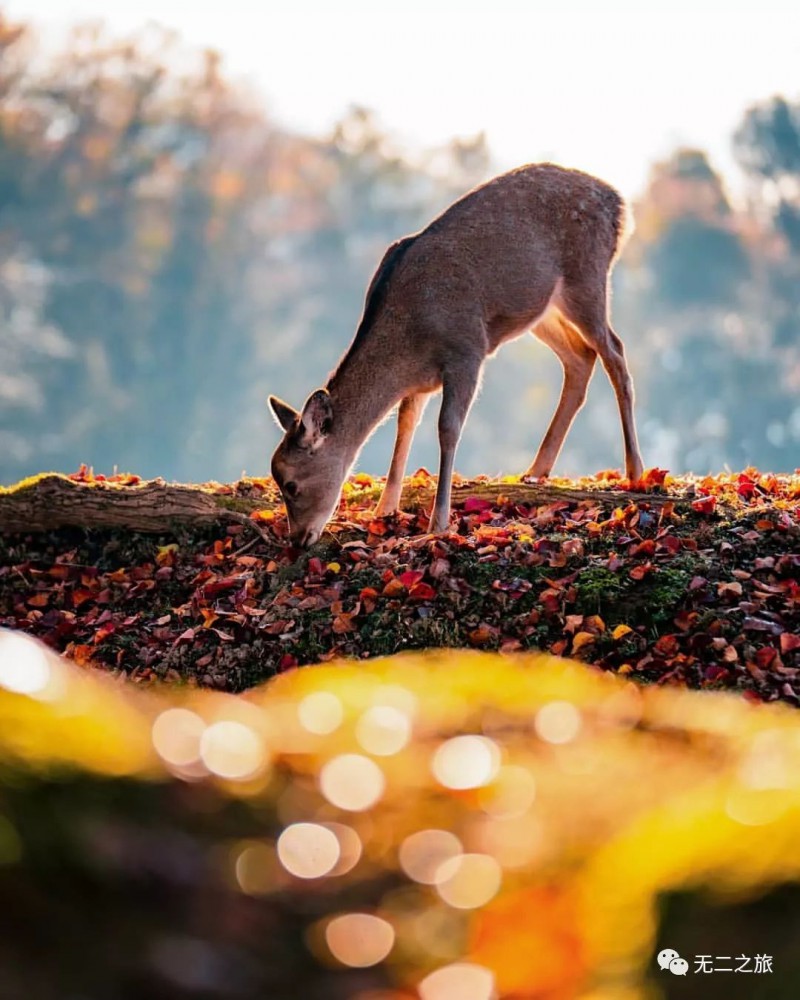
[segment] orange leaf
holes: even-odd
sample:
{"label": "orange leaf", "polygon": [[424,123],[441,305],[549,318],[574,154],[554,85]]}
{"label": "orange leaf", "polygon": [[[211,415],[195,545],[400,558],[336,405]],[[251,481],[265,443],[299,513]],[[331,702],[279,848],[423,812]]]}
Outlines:
{"label": "orange leaf", "polygon": [[639,481],[636,485],[647,489],[656,486],[662,486],[666,477],[668,474],[668,470],[659,469],[654,467],[645,471]]}
{"label": "orange leaf", "polygon": [[396,578],[392,578],[385,586],[382,592],[385,597],[396,597],[401,595],[405,592],[405,588],[402,582]]}
{"label": "orange leaf", "polygon": [[219,616],[211,609],[207,608],[201,608],[200,611],[203,618],[203,628],[210,628],[213,623],[218,620]]}
{"label": "orange leaf", "polygon": [[343,613],[335,616],[332,627],[335,634],[341,634],[356,630],[352,620],[353,614]]}
{"label": "orange leaf", "polygon": [[93,600],[95,596],[95,592],[86,588],[77,588],[72,593],[72,603],[75,608],[89,601]]}
{"label": "orange leaf", "polygon": [[468,634],[468,638],[471,644],[477,646],[485,645],[493,639],[497,631],[485,623],[481,623],[477,628],[473,630]]}

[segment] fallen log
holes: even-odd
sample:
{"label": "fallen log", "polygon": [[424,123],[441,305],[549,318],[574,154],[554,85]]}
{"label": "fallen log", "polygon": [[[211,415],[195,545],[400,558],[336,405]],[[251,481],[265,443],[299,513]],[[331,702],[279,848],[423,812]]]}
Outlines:
{"label": "fallen log", "polygon": [[[221,522],[227,519],[246,523],[259,530],[250,515],[260,509],[272,509],[281,502],[277,491],[270,481],[260,480],[257,491],[247,479],[230,487],[212,483],[197,485],[171,484],[159,479],[128,484],[94,480],[86,482],[53,473],[33,477],[13,487],[0,489],[0,533],[45,531],[70,526],[90,528],[122,528],[149,533],[162,532],[177,524],[197,524]],[[688,503],[690,498],[659,494],[606,489],[571,489],[549,484],[511,483],[496,481],[458,483],[453,490],[453,501],[456,505],[470,496],[494,501],[501,495],[515,502],[544,504],[562,501],[573,502],[594,499],[626,505],[636,501]],[[403,499],[403,509],[411,511],[424,508],[432,502],[435,485],[406,488]]]}

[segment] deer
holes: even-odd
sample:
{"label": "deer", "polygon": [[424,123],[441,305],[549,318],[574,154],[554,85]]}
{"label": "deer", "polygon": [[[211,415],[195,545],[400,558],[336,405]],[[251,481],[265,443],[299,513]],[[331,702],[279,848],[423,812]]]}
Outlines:
{"label": "deer", "polygon": [[324,386],[312,391],[300,411],[272,395],[268,403],[283,436],[272,457],[271,472],[285,502],[291,543],[305,549],[317,540],[337,507],[342,487],[362,447],[375,428],[397,407],[396,436],[388,474],[375,514],[381,517],[399,509],[404,474],[414,434],[431,394],[442,391],[437,425],[440,454],[437,485],[428,530],[433,534],[448,530],[455,455],[466,419],[480,385],[485,360],[506,342],[530,331],[553,350],[563,366],[563,384],[557,406],[536,455],[522,479],[540,481],[550,475],[572,422],[583,404],[598,357],[615,391],[622,428],[626,477],[638,481],[643,471],[634,418],[634,390],[622,342],[610,324],[609,278],[628,231],[628,212],[623,198],[612,186],[586,173],[548,163],[525,165],[489,180],[461,197],[419,232],[397,240],[386,251],[369,284],[357,333]]}

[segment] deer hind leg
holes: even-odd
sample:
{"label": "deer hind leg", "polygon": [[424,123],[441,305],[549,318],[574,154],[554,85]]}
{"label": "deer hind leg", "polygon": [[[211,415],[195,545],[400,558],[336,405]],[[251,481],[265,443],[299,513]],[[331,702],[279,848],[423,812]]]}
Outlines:
{"label": "deer hind leg", "polygon": [[376,515],[386,514],[398,509],[406,466],[415,431],[418,425],[429,397],[428,393],[417,393],[404,398],[399,405],[396,438],[386,484],[376,508]]}
{"label": "deer hind leg", "polygon": [[633,383],[628,369],[622,342],[611,327],[608,317],[605,275],[603,281],[598,283],[596,288],[583,285],[565,287],[560,296],[559,308],[566,318],[573,323],[590,348],[596,351],[608,375],[617,399],[622,427],[624,446],[626,475],[632,481],[640,480],[643,470],[643,464],[638,444],[634,415],[634,392]]}
{"label": "deer hind leg", "polygon": [[563,384],[559,402],[533,462],[522,478],[536,478],[548,476],[557,459],[573,420],[585,401],[587,389],[593,373],[597,353],[562,317],[552,313],[534,331],[535,335],[550,347],[558,357],[563,367]]}
{"label": "deer hind leg", "polygon": [[482,360],[465,362],[443,372],[442,387],[442,401],[438,424],[440,459],[437,488],[429,530],[433,533],[446,531],[449,526],[452,478],[455,456],[464,423],[475,395],[479,382]]}

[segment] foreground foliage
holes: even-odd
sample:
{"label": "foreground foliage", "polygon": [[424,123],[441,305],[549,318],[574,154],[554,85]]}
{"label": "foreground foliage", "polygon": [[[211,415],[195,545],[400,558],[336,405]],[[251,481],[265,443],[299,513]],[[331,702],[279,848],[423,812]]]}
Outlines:
{"label": "foreground foliage", "polygon": [[[645,984],[699,997],[797,996],[800,968],[794,944],[800,925],[800,781],[800,720],[787,706],[754,706],[727,695],[647,688],[557,658],[447,651],[291,671],[265,687],[238,698],[215,692],[142,691],[78,669],[18,635],[0,633],[0,899],[10,919],[0,939],[2,995],[47,1000],[68,996],[262,997],[457,1000],[641,997]],[[690,975],[681,982],[659,971],[652,955],[665,946],[696,954],[770,954],[774,971],[762,977]]]}
{"label": "foreground foliage", "polygon": [[[122,531],[61,530],[42,535],[6,535],[0,542],[0,623],[35,635],[81,664],[101,666],[139,682],[162,678],[238,691],[287,668],[342,656],[363,658],[412,648],[469,646],[510,652],[536,648],[589,661],[611,671],[648,682],[736,688],[754,699],[797,701],[800,479],[748,472],[700,479],[676,478],[652,469],[634,492],[613,473],[577,481],[553,480],[543,502],[512,500],[515,482],[472,481],[446,535],[427,536],[425,510],[377,519],[371,514],[381,484],[360,474],[347,485],[337,521],[309,554],[285,546],[285,517],[271,480],[251,480],[214,488],[226,503],[263,498],[263,509],[252,516],[263,535],[254,539],[246,524],[176,531],[161,537]],[[411,495],[432,485],[423,469],[406,482]],[[137,490],[136,477],[120,477],[116,490]],[[85,469],[77,477],[92,482]]]}

